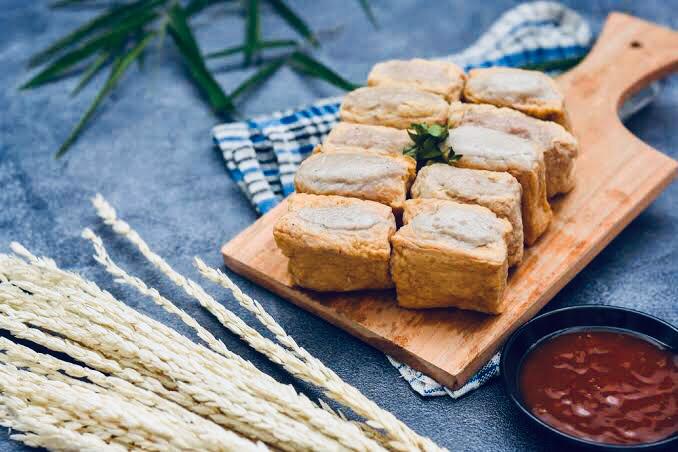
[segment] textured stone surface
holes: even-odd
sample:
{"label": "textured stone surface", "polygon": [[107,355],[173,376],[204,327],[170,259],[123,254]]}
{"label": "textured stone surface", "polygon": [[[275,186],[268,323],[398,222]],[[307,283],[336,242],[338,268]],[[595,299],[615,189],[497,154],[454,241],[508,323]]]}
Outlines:
{"label": "textured stone surface", "polygon": [[[50,12],[43,2],[4,0],[0,11],[0,244],[4,252],[11,239],[20,241],[36,252],[52,255],[62,266],[81,272],[136,307],[190,335],[189,330],[144,299],[113,284],[91,259],[91,248],[78,237],[83,226],[93,226],[103,236],[115,259],[131,272],[143,278],[176,301],[235,350],[284,382],[292,379],[231,336],[197,306],[139,258],[131,248],[98,224],[87,198],[101,191],[156,250],[180,271],[197,278],[190,259],[197,254],[213,265],[220,266],[219,246],[255,220],[255,214],[225,172],[221,158],[213,148],[208,131],[216,121],[184,77],[182,68],[172,62],[175,52],[170,44],[164,51],[166,60],[148,59],[143,78],[135,67],[65,159],[56,162],[51,156],[96,92],[92,85],[73,101],[68,94],[78,81],[74,78],[31,92],[18,92],[28,56],[89,16],[88,12]],[[353,384],[417,430],[453,450],[539,450],[554,446],[516,414],[498,380],[456,402],[448,398],[424,399],[414,394],[381,353],[247,281],[236,278],[246,292],[259,299],[299,342]],[[294,2],[321,34],[324,44],[317,55],[353,80],[362,80],[373,63],[387,58],[446,55],[466,47],[513,2],[453,2],[426,7],[413,0],[400,2],[372,1],[382,28],[373,31],[356,5],[328,1]],[[672,185],[548,305],[547,309],[586,303],[612,304],[638,308],[676,323],[678,290],[678,185]],[[678,81],[675,77],[666,84],[662,97],[627,124],[635,134],[660,150],[678,158],[675,124],[678,119]],[[248,115],[305,103],[337,91],[284,70],[249,98],[242,110]],[[570,2],[598,28],[609,10],[622,10],[677,28],[676,2],[656,1],[636,2]],[[200,42],[206,52],[239,43],[243,31],[240,17],[215,9],[211,17],[198,17]],[[268,13],[261,24],[267,37],[289,37],[292,33]],[[251,71],[237,69],[217,75],[226,89],[234,86]],[[210,287],[223,303],[251,321],[225,292]],[[4,431],[0,436],[0,450],[23,450],[22,446],[9,441]],[[315,394],[302,384],[298,388]]]}

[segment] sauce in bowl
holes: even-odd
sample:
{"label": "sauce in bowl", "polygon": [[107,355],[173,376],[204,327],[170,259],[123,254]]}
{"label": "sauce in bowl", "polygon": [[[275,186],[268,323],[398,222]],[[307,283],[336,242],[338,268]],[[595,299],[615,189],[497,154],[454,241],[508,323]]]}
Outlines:
{"label": "sauce in bowl", "polygon": [[613,444],[634,444],[655,442],[678,433],[678,355],[636,335],[613,330],[592,330],[567,331],[540,342],[524,359],[519,371],[519,384],[524,403],[532,413],[544,422],[569,435],[595,442]]}

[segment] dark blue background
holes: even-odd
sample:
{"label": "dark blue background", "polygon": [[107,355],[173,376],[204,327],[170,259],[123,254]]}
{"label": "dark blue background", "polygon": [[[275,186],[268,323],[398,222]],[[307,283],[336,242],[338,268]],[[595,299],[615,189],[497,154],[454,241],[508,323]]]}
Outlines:
{"label": "dark blue background", "polygon": [[[36,252],[53,256],[59,264],[94,279],[132,305],[193,337],[188,329],[144,298],[113,284],[90,257],[92,250],[79,236],[82,227],[94,226],[123,266],[169,296],[234,349],[286,383],[290,378],[238,341],[148,265],[130,247],[100,226],[87,199],[100,191],[158,252],[180,271],[198,279],[190,260],[197,254],[214,266],[222,266],[218,247],[255,220],[255,214],[227,174],[220,156],[213,148],[209,131],[216,121],[185,77],[171,44],[162,49],[162,56],[148,59],[143,75],[134,68],[64,160],[56,161],[51,157],[95,94],[95,85],[89,87],[75,100],[69,96],[77,77],[30,92],[17,92],[17,87],[26,79],[25,64],[29,56],[90,16],[88,12],[51,12],[43,2],[2,0],[0,10],[0,241],[3,252],[11,240],[18,240]],[[497,380],[458,401],[447,398],[424,399],[413,393],[381,353],[247,281],[236,278],[246,292],[259,299],[296,339],[346,379],[419,432],[454,450],[534,450],[554,447],[516,415]],[[504,11],[517,3],[509,1],[399,2],[372,0],[381,28],[373,30],[354,1],[293,1],[324,39],[317,56],[353,80],[361,81],[374,62],[395,57],[429,57],[457,52],[470,44]],[[548,305],[548,309],[583,303],[603,303],[637,308],[678,323],[676,300],[678,293],[678,185],[672,185]],[[656,102],[627,123],[637,136],[664,152],[678,158],[676,126],[678,119],[678,79],[670,79]],[[265,113],[338,93],[324,84],[306,80],[285,69],[241,105],[246,114]],[[598,29],[609,11],[620,10],[676,28],[678,5],[676,1],[595,2],[567,1]],[[203,51],[211,51],[240,43],[242,36],[242,18],[218,8],[194,20]],[[267,38],[295,36],[271,14],[266,13],[261,27]],[[251,73],[238,69],[218,72],[218,80],[229,90]],[[251,320],[226,292],[209,287],[227,306]],[[0,450],[20,450],[22,446],[11,442],[2,433]],[[236,64],[224,63],[221,69],[233,68]]]}

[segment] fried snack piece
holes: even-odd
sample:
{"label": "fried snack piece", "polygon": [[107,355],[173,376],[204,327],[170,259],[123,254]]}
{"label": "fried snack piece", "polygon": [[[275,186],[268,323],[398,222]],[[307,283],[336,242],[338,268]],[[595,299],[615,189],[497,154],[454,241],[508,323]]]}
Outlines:
{"label": "fried snack piece", "polygon": [[367,82],[369,86],[392,86],[424,90],[443,97],[449,101],[459,100],[466,78],[462,69],[450,62],[420,59],[411,59],[409,60],[390,60],[376,64],[369,73]]}
{"label": "fried snack piece", "polygon": [[360,88],[349,93],[344,97],[340,111],[340,119],[346,122],[387,126],[402,129],[408,129],[412,123],[446,124],[447,120],[448,103],[441,97],[431,93],[417,89],[388,86],[377,86]]}
{"label": "fried snack piece", "polygon": [[404,149],[412,145],[412,141],[405,130],[381,126],[339,122],[332,129],[322,144],[322,152],[357,152],[402,155]]}
{"label": "fried snack piece", "polygon": [[553,122],[540,120],[526,115],[518,111],[507,108],[500,108],[487,104],[472,104],[457,102],[453,102],[450,107],[448,125],[452,128],[464,125],[476,125],[512,134],[536,142],[542,149],[544,154],[547,194],[548,198],[571,191],[575,185],[575,161],[579,151],[578,143],[575,137],[560,125]]}
{"label": "fried snack piece", "polygon": [[459,168],[445,164],[434,164],[425,167],[420,170],[411,189],[412,198],[422,198],[445,199],[467,204],[475,204],[488,208],[500,218],[506,219],[512,225],[512,231],[508,239],[508,262],[509,266],[517,265],[522,260],[524,248],[523,243],[523,227],[521,213],[521,186],[513,176],[506,172],[499,172],[471,169]]}
{"label": "fried snack piece", "polygon": [[551,221],[552,214],[546,195],[545,170],[543,152],[531,141],[506,133],[482,127],[469,125],[465,125],[450,130],[446,145],[451,146],[454,151],[463,156],[454,164],[459,167],[505,172],[508,172],[516,178],[522,187],[521,209],[525,243],[531,246],[544,233]]}
{"label": "fried snack piece", "polygon": [[380,289],[392,287],[389,269],[390,247],[389,240],[396,228],[394,216],[390,208],[375,202],[337,196],[322,196],[302,194],[293,194],[288,201],[289,209],[276,223],[273,233],[277,245],[289,259],[288,270],[294,284],[302,287],[319,291],[348,291],[364,289]]}
{"label": "fried snack piece", "polygon": [[295,176],[295,190],[300,193],[305,193],[321,195],[336,195],[352,197],[379,202],[398,210],[402,207],[416,172],[416,164],[413,159],[402,156],[359,153],[360,152],[334,153],[321,152],[310,155],[299,167]]}
{"label": "fried snack piece", "polygon": [[569,130],[571,129],[565,108],[564,97],[553,79],[542,72],[521,69],[502,67],[474,69],[469,72],[468,79],[463,92],[463,97],[466,101],[476,103],[487,103],[502,107],[508,107],[522,112],[532,117],[556,122]]}
{"label": "fried snack piece", "polygon": [[507,220],[499,218],[485,207],[435,199],[415,199],[406,201],[403,218],[404,224],[391,238],[393,250],[391,261],[391,274],[396,287],[398,305],[409,308],[426,308],[453,307],[490,313],[500,313],[504,309],[503,296],[506,287],[508,266],[507,240],[512,228]]}

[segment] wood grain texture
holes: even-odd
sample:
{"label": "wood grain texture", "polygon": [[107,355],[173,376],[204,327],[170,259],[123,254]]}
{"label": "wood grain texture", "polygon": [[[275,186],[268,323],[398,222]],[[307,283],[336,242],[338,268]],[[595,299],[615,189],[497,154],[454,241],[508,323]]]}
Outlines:
{"label": "wood grain texture", "polygon": [[510,274],[507,311],[499,316],[449,309],[418,311],[402,309],[396,305],[394,291],[339,294],[320,294],[291,287],[286,268],[287,259],[278,251],[271,232],[277,219],[286,209],[286,202],[282,203],[224,246],[222,250],[226,266],[383,351],[427,374],[450,388],[458,388],[491,357],[510,333],[534,315],[595,256],[674,179],[678,166],[677,162],[638,140],[620,122],[616,112],[624,99],[638,89],[678,68],[678,33],[626,15],[615,13],[608,17],[600,38],[587,58],[573,70],[557,80],[564,91],[574,130],[581,143],[581,154],[577,162],[577,187],[568,195],[557,199],[552,205],[555,216],[549,229],[536,245],[527,249],[523,263]]}

